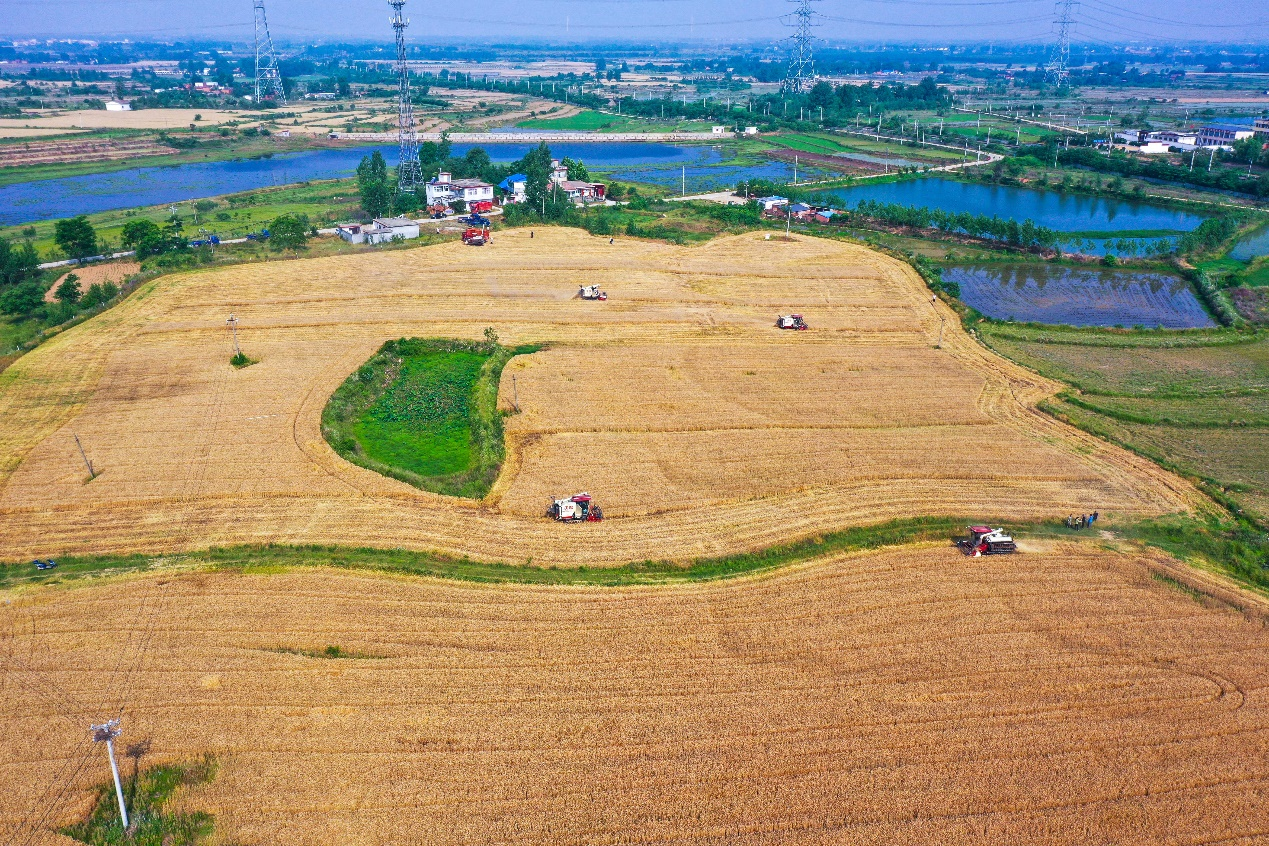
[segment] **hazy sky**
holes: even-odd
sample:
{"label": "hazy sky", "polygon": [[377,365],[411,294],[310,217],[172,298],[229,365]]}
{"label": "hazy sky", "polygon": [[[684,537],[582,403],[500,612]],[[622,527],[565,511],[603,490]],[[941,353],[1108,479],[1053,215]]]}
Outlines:
{"label": "hazy sky", "polygon": [[[658,41],[720,41],[780,38],[786,34],[790,0],[484,0],[464,3],[409,0],[405,9],[412,20],[409,36],[416,44],[430,37],[447,40]],[[836,40],[934,41],[1048,40],[1053,30],[1054,0],[816,0],[820,37]],[[151,37],[163,39],[200,34],[208,38],[245,41],[251,39],[252,0],[0,0],[0,36]],[[1138,0],[1082,0],[1077,13],[1076,40],[1115,44],[1160,40],[1269,41],[1269,4],[1262,0],[1193,0],[1183,3],[1143,3]],[[266,0],[271,31],[277,40],[391,39],[386,0]]]}

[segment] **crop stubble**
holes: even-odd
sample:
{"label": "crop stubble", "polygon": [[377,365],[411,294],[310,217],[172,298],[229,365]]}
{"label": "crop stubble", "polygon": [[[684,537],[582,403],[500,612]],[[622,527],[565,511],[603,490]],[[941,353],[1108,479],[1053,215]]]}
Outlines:
{"label": "crop stubble", "polygon": [[[488,587],[327,571],[161,575],[31,592],[3,610],[0,749],[0,794],[0,830],[8,830],[32,803],[89,724],[137,627],[137,605],[157,590],[161,613],[127,686],[124,741],[153,740],[150,764],[215,752],[222,764],[216,782],[185,800],[216,815],[222,836],[234,842],[307,844],[452,843],[1158,843],[1263,842],[1269,755],[1269,637],[1259,619],[1203,604],[1149,576],[1146,561],[1084,546],[1060,546],[1010,558],[967,559],[949,548],[891,550],[824,560],[763,578],[682,587],[629,589]],[[108,771],[100,755],[71,788],[67,815],[79,812]],[[311,658],[331,643],[361,659]]]}
{"label": "crop stubble", "polygon": [[[683,248],[635,240],[611,244],[575,230],[500,233],[488,249],[459,246],[247,266],[156,279],[119,307],[39,347],[0,374],[0,547],[7,558],[72,551],[159,551],[243,542],[348,543],[443,550],[488,559],[594,566],[644,558],[723,554],[808,534],[921,513],[983,514],[1005,519],[1035,518],[1098,509],[1104,513],[1158,514],[1188,507],[1193,493],[1155,466],[1034,412],[1034,404],[1056,386],[980,349],[907,267],[865,249],[817,239],[765,241],[758,234],[716,240],[702,247]],[[514,374],[523,414],[508,419],[509,465],[484,503],[443,499],[343,462],[320,438],[319,415],[331,391],[386,340],[402,336],[479,338],[487,325],[498,331],[504,343],[552,343],[552,350],[513,361],[504,372],[500,404],[510,407]],[[593,527],[558,527],[541,518],[547,496],[588,488],[614,519]],[[225,322],[235,312],[245,350],[261,363],[235,372],[229,365]],[[778,333],[771,325],[777,311],[807,313],[812,331]],[[102,475],[87,484],[70,432],[78,433]],[[572,298],[580,282],[597,282],[613,294],[607,304]],[[943,351],[933,349],[938,314],[949,316]]]}

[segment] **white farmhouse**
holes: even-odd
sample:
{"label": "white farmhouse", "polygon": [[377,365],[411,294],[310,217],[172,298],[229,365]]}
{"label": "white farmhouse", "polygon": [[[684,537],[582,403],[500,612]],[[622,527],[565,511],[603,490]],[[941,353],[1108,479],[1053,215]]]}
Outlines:
{"label": "white farmhouse", "polygon": [[442,172],[426,184],[426,200],[428,206],[448,205],[457,200],[463,200],[470,207],[473,203],[486,202],[492,203],[494,199],[494,186],[477,179],[453,179],[450,173]]}

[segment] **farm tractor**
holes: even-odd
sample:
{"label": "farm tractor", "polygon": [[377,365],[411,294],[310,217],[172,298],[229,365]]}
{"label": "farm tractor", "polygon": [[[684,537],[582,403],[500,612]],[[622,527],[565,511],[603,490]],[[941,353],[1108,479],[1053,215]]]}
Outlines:
{"label": "farm tractor", "polygon": [[777,328],[784,330],[793,330],[797,331],[808,330],[809,328],[800,314],[778,316],[776,323]]}
{"label": "farm tractor", "polygon": [[472,246],[482,246],[492,241],[491,232],[488,227],[480,228],[472,227],[466,229],[462,237],[463,243]]}
{"label": "farm tractor", "polygon": [[993,554],[1011,554],[1017,552],[1017,546],[1012,537],[1004,533],[1003,529],[995,529],[985,526],[972,526],[968,528],[969,536],[957,541],[957,546],[967,555],[974,557]]}
{"label": "farm tractor", "polygon": [[588,493],[583,492],[569,498],[553,499],[547,511],[547,516],[561,522],[597,522],[602,521],[603,517],[602,509],[596,504]]}
{"label": "farm tractor", "polygon": [[606,301],[608,297],[606,293],[600,289],[598,285],[590,285],[588,286],[581,286],[577,295],[582,299],[587,300]]}

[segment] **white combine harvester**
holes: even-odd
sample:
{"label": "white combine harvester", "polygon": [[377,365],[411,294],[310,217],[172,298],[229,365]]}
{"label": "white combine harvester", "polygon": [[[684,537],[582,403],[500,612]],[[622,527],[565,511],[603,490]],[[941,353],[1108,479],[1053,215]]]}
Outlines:
{"label": "white combine harvester", "polygon": [[588,286],[581,286],[577,295],[582,299],[587,300],[606,301],[608,297],[606,293],[601,290],[598,285],[590,285]]}
{"label": "white combine harvester", "polygon": [[968,538],[957,541],[957,545],[968,555],[975,557],[992,554],[1011,554],[1017,552],[1017,547],[1013,538],[1005,533],[1002,528],[994,529],[987,526],[970,526]]}
{"label": "white combine harvester", "polygon": [[546,515],[560,522],[598,522],[603,520],[602,510],[588,493],[583,492],[568,498],[553,498]]}
{"label": "white combine harvester", "polygon": [[790,315],[782,315],[777,317],[776,326],[778,329],[800,331],[809,329],[801,314],[794,314]]}

